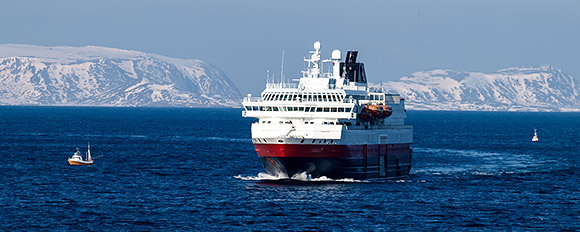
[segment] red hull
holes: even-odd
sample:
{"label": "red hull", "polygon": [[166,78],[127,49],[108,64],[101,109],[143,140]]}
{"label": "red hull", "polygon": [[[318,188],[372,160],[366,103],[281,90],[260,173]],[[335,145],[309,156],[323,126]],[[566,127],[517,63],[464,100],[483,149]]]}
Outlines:
{"label": "red hull", "polygon": [[385,144],[351,145],[293,144],[254,144],[255,148],[267,172],[272,175],[285,175],[291,178],[294,174],[306,172],[314,177],[325,176],[332,178],[352,178],[359,179],[393,177],[405,176],[408,175],[411,167],[411,149],[410,144]]}

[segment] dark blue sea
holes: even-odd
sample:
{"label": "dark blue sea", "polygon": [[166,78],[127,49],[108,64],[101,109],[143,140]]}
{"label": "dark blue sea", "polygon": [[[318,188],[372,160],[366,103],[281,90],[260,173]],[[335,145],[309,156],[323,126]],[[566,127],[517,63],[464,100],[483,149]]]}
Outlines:
{"label": "dark blue sea", "polygon": [[[258,174],[264,172],[251,143],[250,125],[255,119],[241,118],[241,109],[120,108],[60,107],[5,107],[0,107],[0,231],[240,231],[457,231],[580,231],[580,113],[446,112],[408,111],[408,121],[414,125],[413,164],[411,175],[403,179],[364,182],[334,181],[261,181]],[[78,146],[83,152],[90,141],[95,162],[94,166],[69,166],[67,160]],[[540,142],[531,143],[534,127],[538,132]]]}

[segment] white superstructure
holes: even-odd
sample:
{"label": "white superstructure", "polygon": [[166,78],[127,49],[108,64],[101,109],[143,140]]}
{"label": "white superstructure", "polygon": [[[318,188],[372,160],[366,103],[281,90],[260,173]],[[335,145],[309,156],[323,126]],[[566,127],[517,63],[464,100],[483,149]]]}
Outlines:
{"label": "white superstructure", "polygon": [[[273,142],[282,143],[291,142],[297,139],[327,139],[327,143],[346,144],[360,142],[375,143],[380,142],[378,137],[368,138],[373,135],[364,136],[348,137],[348,130],[380,130],[389,135],[390,142],[397,143],[412,143],[411,134],[397,132],[401,130],[407,131],[411,129],[411,125],[404,125],[406,114],[404,103],[398,94],[387,94],[379,92],[370,92],[365,81],[364,83],[352,81],[340,75],[340,66],[341,52],[337,50],[332,51],[332,60],[320,60],[320,42],[316,42],[310,58],[305,60],[308,64],[308,70],[302,71],[303,75],[298,84],[286,83],[267,83],[266,88],[258,98],[248,95],[243,102],[244,109],[243,116],[256,118],[260,120],[252,125],[252,137],[254,143],[264,143]],[[380,105],[381,104],[390,106],[393,112],[391,116],[375,122],[357,120],[361,107],[368,104]],[[333,65],[333,73],[322,73],[322,64],[328,62]],[[366,132],[353,133],[357,134]]]}

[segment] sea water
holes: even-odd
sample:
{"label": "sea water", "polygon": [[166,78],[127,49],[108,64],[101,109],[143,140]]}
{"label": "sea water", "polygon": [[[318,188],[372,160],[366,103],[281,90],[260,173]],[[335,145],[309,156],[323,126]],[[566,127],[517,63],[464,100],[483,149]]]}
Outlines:
{"label": "sea water", "polygon": [[[580,230],[580,113],[450,112],[408,111],[408,122],[414,125],[413,166],[409,177],[400,179],[363,181],[298,177],[294,180],[279,180],[265,174],[251,143],[250,126],[256,119],[242,118],[240,109],[117,108],[69,107],[16,107],[2,106],[0,110],[0,231],[26,230],[69,231],[178,230],[263,231],[284,230],[361,231],[392,230],[396,231],[437,230]],[[67,159],[78,148],[85,153],[88,142],[95,160],[94,166],[68,166]],[[530,142],[535,128],[538,132],[539,143]]]}

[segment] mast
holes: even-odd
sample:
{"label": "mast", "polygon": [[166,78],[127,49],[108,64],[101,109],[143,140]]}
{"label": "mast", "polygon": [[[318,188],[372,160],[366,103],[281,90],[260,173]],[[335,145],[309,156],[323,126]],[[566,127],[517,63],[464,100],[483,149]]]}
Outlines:
{"label": "mast", "polygon": [[281,86],[283,87],[285,81],[284,74],[284,49],[282,52],[281,70],[281,83],[282,81]]}
{"label": "mast", "polygon": [[90,141],[88,144],[88,153],[87,151],[88,157],[87,158],[88,160],[92,160],[90,149]]}

